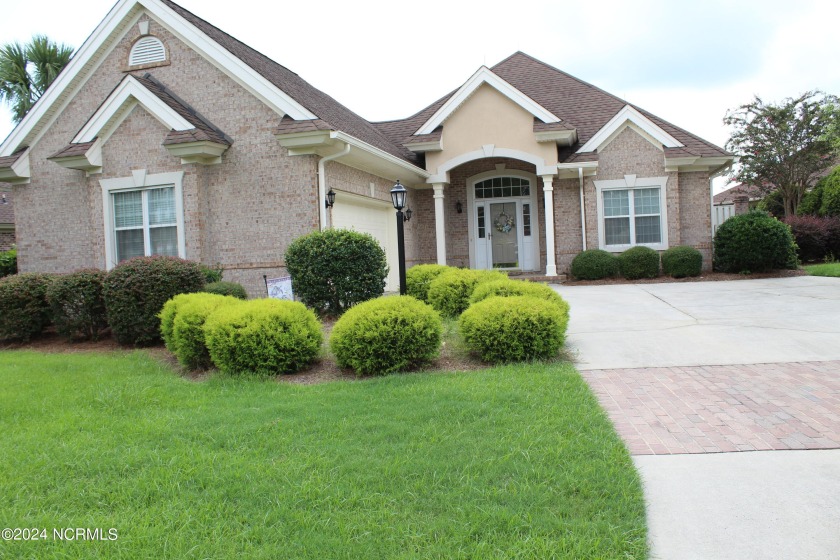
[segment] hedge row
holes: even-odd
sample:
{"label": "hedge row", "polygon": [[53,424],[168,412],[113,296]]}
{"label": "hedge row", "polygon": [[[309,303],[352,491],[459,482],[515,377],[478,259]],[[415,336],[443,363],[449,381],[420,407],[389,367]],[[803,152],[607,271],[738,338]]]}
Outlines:
{"label": "hedge row", "polygon": [[643,246],[636,246],[625,251],[617,256],[604,250],[597,249],[582,251],[572,260],[571,273],[574,278],[580,280],[596,280],[621,276],[627,279],[657,278],[661,273],[675,278],[699,276],[702,269],[702,255],[697,249],[687,246],[672,247],[661,254],[651,248]]}
{"label": "hedge row", "polygon": [[[160,342],[158,314],[166,301],[176,294],[200,291],[205,288],[205,272],[197,263],[170,257],[141,257],[126,261],[107,273],[100,270],[88,269],[66,274],[17,274],[0,279],[0,340],[17,340],[26,341],[42,332],[51,322],[59,334],[69,340],[96,339],[109,327],[117,340],[125,345],[146,346]],[[237,284],[225,283],[224,290],[243,296],[244,290]]]}

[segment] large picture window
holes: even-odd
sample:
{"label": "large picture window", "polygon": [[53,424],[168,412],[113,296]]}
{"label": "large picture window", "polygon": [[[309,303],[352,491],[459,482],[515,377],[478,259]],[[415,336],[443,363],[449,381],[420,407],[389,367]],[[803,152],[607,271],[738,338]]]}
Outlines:
{"label": "large picture window", "polygon": [[667,223],[665,207],[665,185],[667,177],[640,179],[628,175],[624,180],[606,181],[595,181],[598,196],[599,244],[603,250],[622,251],[629,247],[643,245],[659,250],[667,248]]}
{"label": "large picture window", "polygon": [[134,257],[160,255],[185,257],[185,244],[182,197],[182,172],[148,175],[141,171],[134,171],[132,177],[102,180],[106,244],[106,264],[109,269],[120,262]]}

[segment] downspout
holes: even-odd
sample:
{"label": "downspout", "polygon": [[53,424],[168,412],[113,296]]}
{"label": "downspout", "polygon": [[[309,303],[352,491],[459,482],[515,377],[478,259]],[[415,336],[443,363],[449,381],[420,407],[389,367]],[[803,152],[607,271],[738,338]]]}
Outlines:
{"label": "downspout", "polygon": [[318,186],[319,202],[318,202],[320,221],[320,231],[327,229],[327,209],[324,202],[326,199],[326,192],[325,163],[349,154],[351,147],[349,142],[342,151],[328,156],[320,157],[318,164]]}
{"label": "downspout", "polygon": [[579,184],[580,202],[582,237],[582,248],[584,251],[587,249],[586,232],[585,204],[584,191],[584,183],[583,168],[579,166]]}

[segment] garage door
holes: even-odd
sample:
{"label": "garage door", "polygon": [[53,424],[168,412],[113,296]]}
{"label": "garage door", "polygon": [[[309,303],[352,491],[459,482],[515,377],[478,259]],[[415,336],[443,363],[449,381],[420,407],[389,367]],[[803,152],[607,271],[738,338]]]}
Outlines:
{"label": "garage door", "polygon": [[395,212],[391,203],[342,192],[337,195],[332,211],[332,224],[334,228],[350,229],[372,235],[385,251],[389,268],[389,273],[386,279],[385,291],[399,291],[398,258],[396,235],[396,223]]}

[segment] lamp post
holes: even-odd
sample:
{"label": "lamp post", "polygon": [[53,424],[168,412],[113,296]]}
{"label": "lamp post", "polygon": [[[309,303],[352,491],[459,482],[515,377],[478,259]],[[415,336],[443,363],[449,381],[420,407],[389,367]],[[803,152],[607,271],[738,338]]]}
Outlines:
{"label": "lamp post", "polygon": [[405,295],[406,291],[405,245],[404,242],[404,216],[402,211],[405,206],[407,190],[398,180],[390,192],[393,205],[396,210],[398,245],[398,259],[399,271],[400,295]]}

